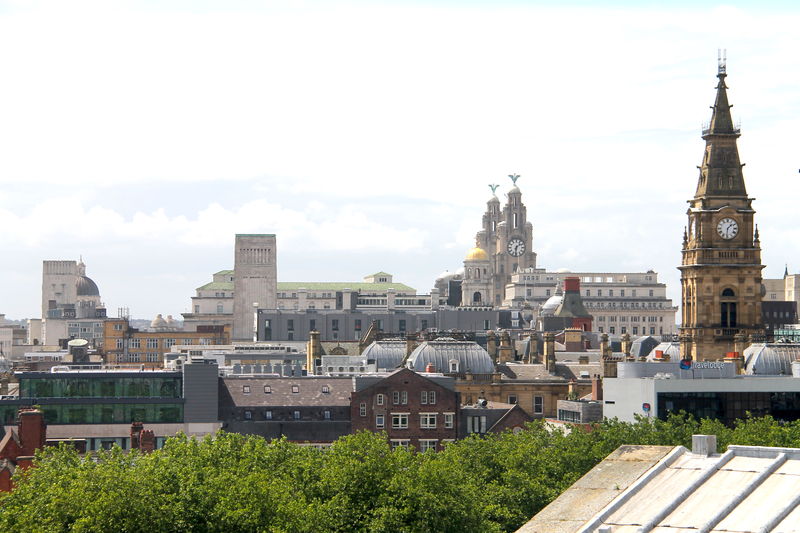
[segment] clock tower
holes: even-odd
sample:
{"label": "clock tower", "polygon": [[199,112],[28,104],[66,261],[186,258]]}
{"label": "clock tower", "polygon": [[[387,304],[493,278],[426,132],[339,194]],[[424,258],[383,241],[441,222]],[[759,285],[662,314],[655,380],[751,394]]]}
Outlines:
{"label": "clock tower", "polygon": [[[509,175],[514,185],[507,194],[506,204],[502,207],[495,193],[498,185],[490,185],[493,195],[487,203],[487,209],[483,216],[482,224],[483,228],[476,234],[476,247],[488,252],[490,280],[486,280],[487,304],[500,307],[505,296],[505,287],[511,280],[511,275],[516,271],[527,268],[536,268],[536,255],[533,251],[532,241],[533,229],[532,225],[527,219],[527,210],[522,201],[522,194],[517,185],[518,174]],[[469,267],[465,261],[465,269]]]}
{"label": "clock tower", "polygon": [[702,131],[705,147],[695,195],[689,202],[688,225],[683,237],[681,273],[682,305],[681,336],[682,357],[698,360],[715,360],[734,350],[734,336],[763,334],[761,307],[762,296],[761,253],[757,226],[754,221],[753,198],[748,198],[737,146],[740,130],[733,122],[727,96],[725,60],[719,62],[717,92],[710,123]]}

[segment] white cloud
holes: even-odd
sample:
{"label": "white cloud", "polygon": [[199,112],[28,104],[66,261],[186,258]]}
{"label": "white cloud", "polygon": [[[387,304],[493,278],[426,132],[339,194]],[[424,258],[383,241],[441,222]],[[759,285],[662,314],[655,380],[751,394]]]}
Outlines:
{"label": "white cloud", "polygon": [[[727,47],[733,112],[745,127],[740,146],[750,193],[756,197],[768,276],[786,261],[800,265],[800,246],[793,232],[796,127],[800,114],[800,13],[790,8],[706,6],[676,9],[548,6],[505,3],[302,2],[292,4],[87,2],[4,3],[0,21],[0,66],[6,82],[0,85],[0,183],[24,194],[26,201],[0,190],[0,243],[7,252],[0,269],[9,280],[7,314],[32,314],[38,300],[37,268],[43,257],[122,253],[116,272],[133,286],[185,274],[188,289],[178,297],[167,288],[139,304],[146,315],[184,297],[210,272],[228,265],[235,232],[275,232],[283,255],[297,258],[280,274],[288,280],[301,265],[320,265],[316,279],[326,279],[335,260],[340,275],[356,278],[363,273],[361,253],[372,251],[389,262],[414,255],[413,271],[393,273],[423,290],[432,283],[423,273],[455,269],[474,239],[491,182],[508,189],[506,174],[519,171],[541,265],[577,270],[658,269],[677,298],[677,265],[686,198],[691,195],[702,148],[698,130],[713,99],[716,48]],[[118,205],[108,198],[121,185],[152,191],[152,206]],[[209,197],[207,184],[255,191],[247,201]],[[48,190],[65,183],[75,188],[66,199]],[[126,254],[137,249],[152,255],[146,265]],[[18,268],[32,273],[22,283],[10,274]],[[183,184],[180,194],[163,194],[165,185]]]}

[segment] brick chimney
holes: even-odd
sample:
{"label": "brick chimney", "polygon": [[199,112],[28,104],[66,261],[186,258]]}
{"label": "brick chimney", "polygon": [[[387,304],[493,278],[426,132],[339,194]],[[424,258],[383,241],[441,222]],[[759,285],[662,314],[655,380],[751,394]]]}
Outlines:
{"label": "brick chimney", "polygon": [[551,332],[545,332],[543,335],[543,353],[545,367],[551,374],[555,372],[556,361],[555,352],[555,335]]}
{"label": "brick chimney", "polygon": [[307,375],[314,375],[316,372],[316,362],[322,355],[322,346],[320,340],[320,335],[319,331],[313,330],[309,332],[309,339],[307,343],[307,358],[306,367]]}
{"label": "brick chimney", "polygon": [[143,429],[143,425],[142,422],[132,422],[130,432],[130,449],[140,449],[141,444],[140,439],[141,433]]}
{"label": "brick chimney", "polygon": [[497,357],[499,363],[506,363],[514,360],[513,347],[512,349],[510,336],[508,331],[503,330],[500,336],[500,345],[498,349],[498,359]]}
{"label": "brick chimney", "polygon": [[140,446],[139,449],[142,453],[152,453],[155,449],[155,438],[153,430],[148,430],[144,429],[146,430],[142,430],[139,436],[139,442]]}
{"label": "brick chimney", "polygon": [[630,334],[624,333],[621,337],[621,349],[624,355],[626,360],[631,360],[635,359],[631,356],[632,343]]}
{"label": "brick chimney", "polygon": [[594,375],[591,380],[592,388],[591,395],[591,399],[595,401],[603,401],[603,394],[602,381],[599,375]]}
{"label": "brick chimney", "polygon": [[37,409],[30,409],[26,410],[20,410],[18,415],[19,419],[18,429],[21,451],[20,456],[34,456],[36,449],[44,447],[46,439],[46,426],[43,413]]}
{"label": "brick chimney", "polygon": [[497,363],[497,338],[495,332],[490,330],[487,334],[487,351],[495,363]]}

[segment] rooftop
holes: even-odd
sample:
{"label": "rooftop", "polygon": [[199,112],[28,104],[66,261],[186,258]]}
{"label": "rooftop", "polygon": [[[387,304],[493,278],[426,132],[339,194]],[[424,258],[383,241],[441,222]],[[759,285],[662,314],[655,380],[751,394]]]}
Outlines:
{"label": "rooftop", "polygon": [[614,533],[652,532],[663,533],[693,531],[714,533],[779,532],[797,532],[800,521],[800,449],[750,446],[729,446],[725,454],[716,453],[716,439],[712,436],[694,435],[692,452],[684,447],[644,446],[621,446],[538,514],[519,531],[529,533],[595,531]]}

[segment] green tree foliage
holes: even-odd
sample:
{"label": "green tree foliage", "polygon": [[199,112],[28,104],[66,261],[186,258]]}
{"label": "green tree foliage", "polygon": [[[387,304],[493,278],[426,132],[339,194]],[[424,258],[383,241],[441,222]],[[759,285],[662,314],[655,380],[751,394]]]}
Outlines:
{"label": "green tree foliage", "polygon": [[35,467],[17,475],[15,491],[0,497],[0,531],[55,532],[313,532],[495,532],[515,530],[621,444],[691,445],[691,434],[716,434],[720,452],[730,444],[800,447],[800,422],[782,423],[770,417],[744,419],[730,428],[714,420],[697,420],[687,415],[674,415],[665,421],[643,418],[632,424],[609,420],[588,429],[553,430],[540,422],[530,424],[527,431],[471,438],[448,445],[443,452],[416,453],[402,449],[391,450],[384,435],[364,432],[342,438],[326,450],[222,432],[199,440],[181,436],[169,439],[164,448],[146,456],[117,449],[83,457],[66,447],[46,449],[38,455]]}

